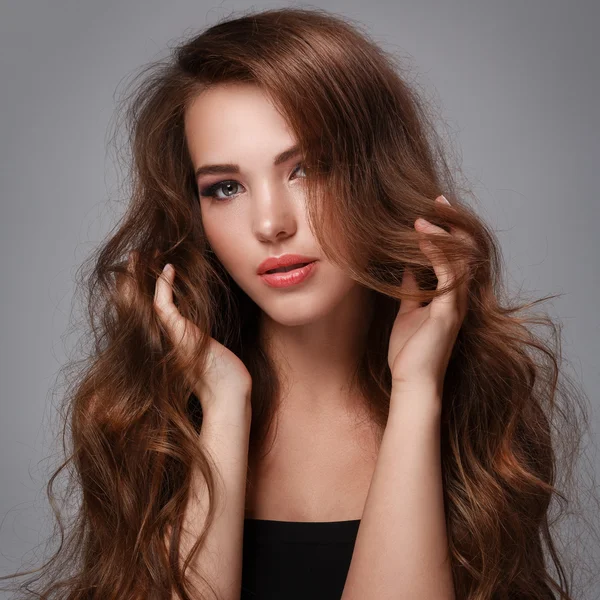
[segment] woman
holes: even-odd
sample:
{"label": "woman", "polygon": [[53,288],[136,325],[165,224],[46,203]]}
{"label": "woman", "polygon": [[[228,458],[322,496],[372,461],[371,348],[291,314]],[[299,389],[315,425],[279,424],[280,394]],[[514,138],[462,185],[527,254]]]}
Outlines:
{"label": "woman", "polygon": [[[89,304],[95,343],[92,358],[67,400],[73,450],[56,475],[71,462],[82,501],[67,543],[45,569],[42,598],[309,598],[573,599],[549,529],[548,503],[558,495],[552,422],[559,400],[570,407],[579,397],[559,383],[558,351],[526,326],[553,321],[519,314],[526,307],[500,302],[503,292],[498,245],[491,231],[464,201],[422,100],[406,82],[394,60],[354,26],[321,10],[287,9],[268,10],[224,21],[177,46],[170,61],[156,63],[127,100],[126,115],[132,153],[131,201],[121,224],[93,258]],[[567,417],[560,431],[578,433],[576,420]],[[551,556],[559,578],[552,577],[544,560],[544,550]]]}

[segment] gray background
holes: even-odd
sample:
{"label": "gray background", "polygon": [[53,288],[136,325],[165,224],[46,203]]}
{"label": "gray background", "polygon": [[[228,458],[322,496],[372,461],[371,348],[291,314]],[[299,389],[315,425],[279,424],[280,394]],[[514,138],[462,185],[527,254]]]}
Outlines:
{"label": "gray background", "polygon": [[[49,511],[44,491],[46,471],[57,463],[50,455],[48,427],[53,399],[50,389],[70,347],[67,337],[75,270],[113,224],[120,206],[105,204],[115,190],[114,166],[106,152],[107,130],[114,107],[114,93],[123,78],[144,63],[165,53],[168,42],[240,9],[272,7],[283,3],[207,2],[175,0],[30,1],[3,2],[0,9],[0,151],[1,185],[0,256],[2,277],[0,354],[0,575],[18,569],[50,532]],[[563,352],[590,397],[593,443],[598,444],[600,409],[598,398],[600,343],[598,309],[600,282],[598,229],[600,212],[598,173],[600,150],[598,8],[592,0],[497,1],[487,0],[350,1],[320,2],[318,6],[361,21],[379,43],[408,57],[423,83],[438,94],[444,120],[455,133],[465,172],[479,198],[478,210],[499,234],[512,289],[521,289],[532,298],[555,293],[565,294],[545,306],[563,325]],[[600,597],[598,588],[588,596]]]}

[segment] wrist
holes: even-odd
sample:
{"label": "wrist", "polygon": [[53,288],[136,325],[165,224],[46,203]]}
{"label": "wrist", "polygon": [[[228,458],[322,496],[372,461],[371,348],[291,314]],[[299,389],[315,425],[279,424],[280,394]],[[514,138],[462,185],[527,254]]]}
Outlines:
{"label": "wrist", "polygon": [[250,423],[252,415],[251,398],[251,393],[248,391],[233,394],[223,394],[211,395],[205,402],[201,402],[202,406],[203,418],[208,420],[222,422],[229,422],[237,424],[242,423]]}
{"label": "wrist", "polygon": [[390,398],[390,411],[402,412],[405,419],[409,414],[417,418],[421,416],[432,419],[439,419],[441,415],[442,401],[442,391],[439,386],[434,382],[422,381],[424,382],[393,382]]}

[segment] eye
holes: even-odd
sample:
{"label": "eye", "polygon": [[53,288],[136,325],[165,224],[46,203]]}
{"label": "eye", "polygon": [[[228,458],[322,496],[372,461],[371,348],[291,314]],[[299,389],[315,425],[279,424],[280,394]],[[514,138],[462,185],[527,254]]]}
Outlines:
{"label": "eye", "polygon": [[[304,169],[303,163],[298,163],[294,170],[295,173],[297,169],[300,168]],[[305,171],[303,176],[306,177],[306,173]]]}
{"label": "eye", "polygon": [[222,197],[217,195],[217,192],[221,190],[226,186],[230,189],[233,185],[233,187],[240,185],[238,181],[232,180],[225,180],[216,183],[210,186],[205,188],[200,191],[200,195],[203,197],[210,197],[216,200],[220,201],[228,199],[236,195],[235,193]]}
{"label": "eye", "polygon": [[[205,188],[200,191],[200,197],[209,197],[219,201],[225,201],[237,195],[235,192],[231,193],[226,193],[224,197],[217,194],[224,189],[231,191],[231,187],[235,188],[241,184],[235,180],[223,180]],[[293,174],[300,168],[304,168],[302,163],[298,163],[293,170]],[[301,177],[306,177],[306,172],[305,174]]]}

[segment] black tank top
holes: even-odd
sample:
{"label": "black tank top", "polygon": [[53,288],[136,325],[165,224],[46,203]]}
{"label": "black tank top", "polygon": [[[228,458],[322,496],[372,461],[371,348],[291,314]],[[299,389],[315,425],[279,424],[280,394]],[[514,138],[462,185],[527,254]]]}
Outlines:
{"label": "black tank top", "polygon": [[244,525],[243,559],[241,600],[340,600],[351,560],[360,520],[321,522],[295,522],[245,518]]}

